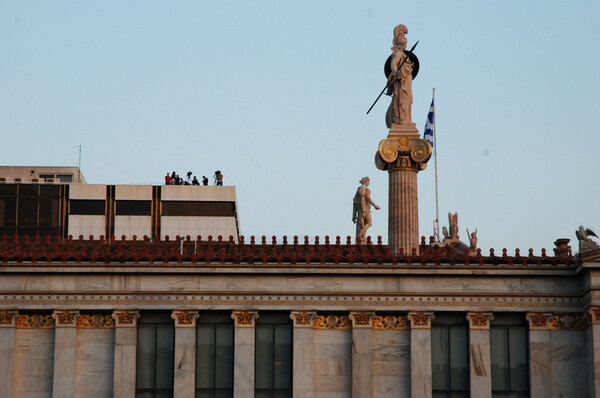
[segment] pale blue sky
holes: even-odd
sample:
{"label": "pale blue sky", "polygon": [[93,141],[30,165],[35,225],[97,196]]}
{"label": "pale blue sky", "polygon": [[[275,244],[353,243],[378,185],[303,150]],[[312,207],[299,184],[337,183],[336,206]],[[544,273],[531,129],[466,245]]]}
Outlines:
{"label": "pale blue sky", "polygon": [[[385,84],[383,64],[390,52],[393,28],[400,23],[407,25],[409,46],[420,40],[416,52],[422,66],[414,84],[413,120],[422,131],[435,86],[441,225],[447,225],[447,212],[458,212],[461,239],[466,240],[465,228],[478,229],[481,248],[552,249],[555,238],[566,237],[575,241],[574,230],[582,223],[600,233],[600,165],[597,114],[600,110],[600,1],[483,1],[373,2],[339,1],[289,2],[205,1],[0,1],[0,165],[77,165],[77,145],[83,145],[82,172],[90,184],[161,184],[166,171],[212,176],[218,168],[224,173],[226,185],[236,185],[243,235],[352,236],[351,202],[361,176],[371,176],[372,199],[383,208],[373,214],[374,224],[368,234],[387,238],[387,173],[376,170],[373,159],[379,141],[387,136],[384,117],[390,99],[384,96],[369,115],[364,114]],[[433,162],[419,176],[420,234],[430,236],[435,215],[434,171]]]}

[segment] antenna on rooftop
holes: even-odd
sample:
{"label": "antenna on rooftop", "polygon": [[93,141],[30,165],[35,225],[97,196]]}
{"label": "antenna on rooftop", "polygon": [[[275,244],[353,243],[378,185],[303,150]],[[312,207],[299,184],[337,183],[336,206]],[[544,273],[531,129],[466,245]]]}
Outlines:
{"label": "antenna on rooftop", "polygon": [[74,148],[79,148],[79,152],[78,167],[78,183],[81,179],[81,160],[82,144],[72,147]]}

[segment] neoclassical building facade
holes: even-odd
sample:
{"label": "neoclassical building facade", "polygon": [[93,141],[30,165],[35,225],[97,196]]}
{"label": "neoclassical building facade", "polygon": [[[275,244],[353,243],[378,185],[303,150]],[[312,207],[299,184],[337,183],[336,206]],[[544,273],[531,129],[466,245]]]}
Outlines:
{"label": "neoclassical building facade", "polygon": [[389,247],[377,240],[360,246],[339,238],[249,238],[207,238],[164,240],[32,237],[18,236],[0,237],[0,397],[96,397],[101,398],[228,397],[599,397],[600,389],[600,250],[592,249],[577,255],[538,253],[458,253],[453,249],[422,245],[411,253],[392,257]]}

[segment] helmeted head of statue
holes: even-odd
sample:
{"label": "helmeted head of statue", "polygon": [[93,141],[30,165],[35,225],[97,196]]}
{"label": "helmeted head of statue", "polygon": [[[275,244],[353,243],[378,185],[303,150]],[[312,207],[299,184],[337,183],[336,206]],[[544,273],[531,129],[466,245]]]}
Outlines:
{"label": "helmeted head of statue", "polygon": [[405,36],[408,32],[408,30],[406,26],[402,24],[400,24],[394,28],[394,36],[393,43],[394,47],[400,47],[402,50],[406,49],[407,44],[407,40]]}
{"label": "helmeted head of statue", "polygon": [[362,185],[366,185],[368,186],[370,181],[369,177],[364,177],[360,179],[359,183]]}

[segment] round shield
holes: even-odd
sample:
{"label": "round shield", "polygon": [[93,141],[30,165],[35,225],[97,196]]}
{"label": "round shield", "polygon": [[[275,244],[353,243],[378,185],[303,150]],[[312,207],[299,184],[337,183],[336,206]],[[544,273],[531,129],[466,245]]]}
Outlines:
{"label": "round shield", "polygon": [[[419,61],[417,57],[414,53],[407,50],[404,50],[404,52],[409,58],[411,62],[413,62],[412,78],[415,79],[419,71]],[[392,55],[390,55],[387,59],[384,66],[384,72],[387,79],[392,72],[391,67]]]}

